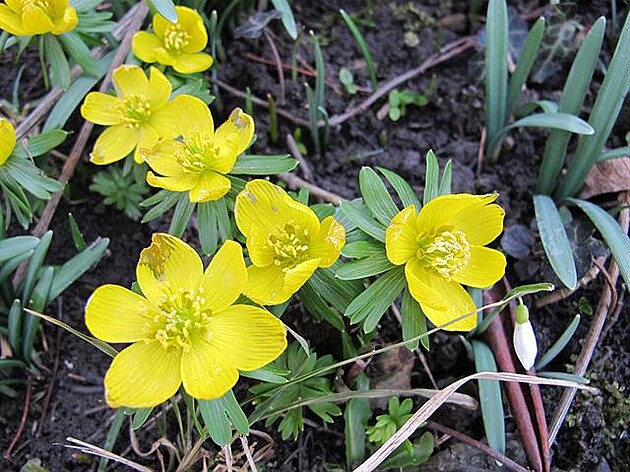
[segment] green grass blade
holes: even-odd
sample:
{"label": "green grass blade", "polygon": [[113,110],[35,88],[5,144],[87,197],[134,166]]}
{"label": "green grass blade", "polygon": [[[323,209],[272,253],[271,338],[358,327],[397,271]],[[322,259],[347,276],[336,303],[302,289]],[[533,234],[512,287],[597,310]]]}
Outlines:
{"label": "green grass blade", "polygon": [[607,139],[610,134],[619,114],[630,85],[630,15],[628,15],[612,59],[608,68],[606,76],[599,90],[588,121],[596,131],[595,135],[581,138],[566,175],[560,185],[556,197],[563,198],[573,196],[582,186],[587,174],[598,158]]}
{"label": "green grass blade", "polygon": [[535,23],[530,30],[525,43],[517,61],[516,67],[509,81],[508,94],[506,112],[506,117],[511,115],[521,93],[521,90],[526,80],[529,75],[534,62],[537,56],[544,32],[545,28],[545,19],[541,16]]}
{"label": "green grass blade", "polygon": [[385,168],[378,167],[378,169],[385,177],[397,193],[400,199],[402,204],[405,208],[410,205],[414,205],[416,207],[416,211],[419,211],[422,206],[414,190],[408,182],[397,174]]}
{"label": "green grass blade", "polygon": [[566,200],[573,203],[582,209],[593,223],[603,237],[618,265],[623,278],[626,284],[630,286],[630,238],[622,230],[616,220],[600,207],[592,203],[578,199],[570,198]]}
{"label": "green grass blade", "polygon": [[440,184],[439,179],[439,164],[437,158],[432,150],[429,150],[426,155],[425,189],[423,195],[423,205],[425,205],[439,195],[439,188]]}
{"label": "green grass blade", "polygon": [[627,146],[618,148],[606,151],[601,154],[598,159],[598,162],[613,159],[630,156],[630,146]]}
{"label": "green grass blade", "polygon": [[243,155],[239,156],[233,168],[230,173],[234,175],[271,175],[291,171],[297,167],[298,161],[292,158],[287,154],[282,155]]}
{"label": "green grass blade", "polygon": [[350,30],[357,43],[358,46],[366,62],[371,85],[371,91],[374,92],[378,89],[378,84],[375,65],[367,44],[362,34],[351,17],[342,9],[340,9],[340,13],[343,19]]}
{"label": "green grass blade", "polygon": [[542,244],[548,259],[555,273],[563,284],[568,288],[572,290],[577,286],[577,273],[572,249],[560,215],[554,202],[550,197],[543,195],[534,195],[534,202],[535,213]]}
{"label": "green grass blade", "polygon": [[[349,469],[353,467],[356,463],[363,461],[365,457],[365,432],[368,420],[373,416],[368,398],[353,398],[348,401],[344,413],[344,431],[346,458],[346,462]],[[357,379],[357,386],[360,391],[365,391],[369,390],[369,380],[365,374],[361,374]]]}
{"label": "green grass blade", "polygon": [[273,7],[282,15],[281,20],[285,28],[291,39],[296,40],[298,36],[297,26],[292,12],[291,7],[287,0],[272,0]]}
{"label": "green grass blade", "polygon": [[339,267],[336,273],[336,277],[342,280],[353,280],[362,279],[385,272],[395,267],[388,259],[386,254],[379,254],[360,259],[343,263]]}
{"label": "green grass blade", "polygon": [[580,316],[578,313],[573,319],[566,329],[557,341],[549,348],[545,354],[543,354],[535,365],[536,372],[547,366],[566,346],[573,336],[579,325],[580,320]]}
{"label": "green grass blade", "polygon": [[[114,446],[121,432],[125,419],[125,409],[121,408],[116,411],[114,418],[109,428],[103,448],[108,451],[113,451]],[[98,472],[103,472],[106,470],[109,459],[102,457],[99,461]]]}
{"label": "green grass blade", "polygon": [[[403,341],[415,338],[419,335],[427,331],[427,322],[426,317],[417,301],[411,295],[407,287],[403,293],[401,307],[402,331]],[[412,351],[418,347],[418,339],[405,346]],[[420,340],[427,351],[430,347],[428,336]]]}
{"label": "green grass blade", "polygon": [[346,201],[340,203],[340,207],[343,214],[360,229],[380,242],[385,242],[385,227],[372,218],[371,214],[366,207],[355,202],[344,202]]}
{"label": "green grass blade", "polygon": [[29,251],[35,248],[39,242],[38,238],[31,236],[16,236],[0,241],[0,262],[6,261]]}
{"label": "green grass blade", "polygon": [[[502,454],[505,454],[505,434],[504,411],[502,401],[500,386],[498,380],[479,380],[479,397],[484,426],[485,431],[488,443],[491,447]],[[474,353],[476,372],[497,372],[497,366],[492,352],[488,346],[483,342],[478,340],[472,340],[472,345]]]}
{"label": "green grass blade", "polygon": [[485,123],[488,143],[494,140],[500,131],[506,125],[507,116],[506,112],[508,75],[507,62],[509,39],[507,8],[505,0],[489,0],[486,22],[485,73]]}
{"label": "green grass blade", "polygon": [[[585,96],[589,88],[593,73],[597,63],[605,31],[605,19],[602,17],[594,23],[589,32],[583,40],[574,60],[563,90],[563,93],[557,111],[571,114],[578,115],[582,107]],[[548,137],[540,168],[538,184],[538,193],[549,195],[554,190],[564,164],[568,145],[571,135],[565,131],[553,130]]]}

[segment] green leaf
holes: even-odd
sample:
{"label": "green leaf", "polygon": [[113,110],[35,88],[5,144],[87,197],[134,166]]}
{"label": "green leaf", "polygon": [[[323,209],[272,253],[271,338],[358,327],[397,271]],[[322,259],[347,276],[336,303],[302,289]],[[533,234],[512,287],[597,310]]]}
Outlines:
{"label": "green leaf", "polygon": [[297,167],[298,161],[292,158],[288,154],[280,155],[243,155],[239,156],[230,174],[239,175],[272,175],[291,171]]}
{"label": "green leaf", "polygon": [[359,281],[342,281],[336,278],[334,273],[335,267],[331,268],[321,268],[316,271],[307,283],[311,285],[314,290],[326,301],[341,312],[345,312],[348,306],[364,289],[363,283]]}
{"label": "green leaf", "polygon": [[83,69],[87,73],[95,77],[99,76],[99,70],[95,61],[91,54],[90,50],[82,40],[80,36],[75,31],[71,31],[57,36],[58,37],[66,50],[70,55]]}
{"label": "green leaf", "polygon": [[541,16],[532,27],[529,32],[528,36],[519,56],[514,72],[509,81],[507,100],[506,116],[511,115],[521,93],[522,88],[531,70],[533,64],[537,56],[544,32],[545,26],[545,19]]}
{"label": "green leaf", "polygon": [[568,288],[572,290],[577,286],[577,273],[571,245],[558,210],[554,202],[551,198],[544,195],[534,195],[534,205],[537,223],[543,247],[549,261],[555,273],[563,284]]}
{"label": "green leaf", "polygon": [[[372,415],[369,399],[365,398],[352,398],[347,404],[344,413],[344,435],[345,441],[346,461],[348,468],[352,468],[355,464],[364,460],[365,456],[365,432],[368,422]],[[369,390],[369,380],[365,374],[361,374],[357,379],[358,390],[363,391]]]}
{"label": "green leaf", "polygon": [[298,292],[299,296],[307,311],[317,318],[320,318],[325,320],[339,331],[345,331],[345,325],[339,314],[335,311],[313,287],[308,280],[303,287]]}
{"label": "green leaf", "polygon": [[368,167],[363,167],[359,174],[359,185],[361,194],[366,205],[374,217],[382,224],[386,226],[390,223],[393,218],[399,211],[381,179],[374,170]]}
{"label": "green leaf", "polygon": [[152,7],[167,20],[172,23],[177,23],[178,19],[174,4],[172,0],[148,0],[148,4]]}
{"label": "green leaf", "polygon": [[385,242],[385,227],[379,222],[374,220],[366,206],[359,201],[348,202],[344,201],[340,203],[340,207],[343,214],[360,229],[380,242]]}
{"label": "green leaf", "polygon": [[[103,445],[103,449],[107,451],[111,451],[113,450],[118,437],[120,434],[125,418],[124,409],[118,409],[115,414],[106,436],[106,439]],[[103,456],[99,461],[98,472],[105,472],[109,459]]]}
{"label": "green leaf", "polygon": [[557,198],[563,198],[573,196],[581,187],[588,173],[597,160],[614,126],[630,86],[630,15],[628,15],[602,85],[599,89],[589,117],[589,122],[596,131],[593,135],[581,138],[568,168],[566,176],[561,183],[557,192]]}
{"label": "green leaf", "polygon": [[71,76],[70,67],[57,36],[50,34],[46,34],[43,38],[46,57],[50,67],[50,76],[52,84],[64,90],[68,88],[70,84]]}
{"label": "green leaf", "polygon": [[397,193],[402,203],[403,207],[407,207],[412,204],[416,207],[416,211],[419,211],[422,206],[415,192],[409,183],[397,174],[387,169],[378,166],[378,169],[385,177]]}
{"label": "green leaf", "polygon": [[55,105],[49,115],[42,131],[46,132],[63,127],[71,115],[87,94],[106,73],[116,52],[112,51],[97,61],[96,65],[98,69],[98,76],[90,76],[84,75],[75,80],[64,93]]}
{"label": "green leaf", "polygon": [[49,300],[53,300],[57,297],[89,269],[100,260],[108,246],[110,240],[107,238],[98,239],[84,250],[65,263],[62,267],[56,270],[54,276],[49,296]]}
{"label": "green leaf", "polygon": [[374,330],[384,313],[396,299],[407,283],[404,274],[404,266],[398,266],[385,273],[356,298],[352,302],[346,310],[345,315],[350,318],[353,324],[364,321],[363,327],[365,332],[368,333]]}
{"label": "green leaf", "polygon": [[146,223],[155,219],[162,215],[176,204],[180,197],[180,193],[168,191],[169,190],[162,190],[139,204],[143,207],[154,206],[145,214],[140,223]]}
{"label": "green leaf", "polygon": [[14,299],[9,312],[7,328],[9,344],[15,352],[21,352],[22,342],[22,336],[21,338],[23,319],[24,317],[22,309],[22,305],[19,299]]}
{"label": "green leaf", "polygon": [[147,408],[139,408],[134,412],[131,426],[134,431],[139,430],[150,416],[153,411],[154,407],[149,407]]}
{"label": "green leaf", "polygon": [[598,162],[601,162],[607,160],[630,156],[630,146],[622,147],[606,151],[601,154],[598,159]]}
{"label": "green leaf", "polygon": [[189,197],[187,192],[181,192],[179,196],[171,222],[169,226],[168,233],[178,237],[182,236],[194,211],[196,204],[189,201]]}
{"label": "green leaf", "polygon": [[439,195],[439,164],[437,158],[431,149],[426,153],[426,164],[425,187],[423,197],[423,204],[425,205]]}
{"label": "green leaf", "polygon": [[543,372],[536,372],[537,376],[547,378],[570,381],[585,385],[590,383],[590,380],[582,376],[577,375],[563,372],[541,371]]}
{"label": "green leaf", "polygon": [[291,7],[287,0],[272,0],[273,7],[282,15],[281,20],[287,32],[292,39],[295,40],[297,39],[298,35],[296,23],[292,12]]}
{"label": "green leaf", "polygon": [[68,213],[69,226],[70,226],[73,242],[75,247],[78,251],[82,251],[87,248],[87,244],[75,218],[72,213]]}
{"label": "green leaf", "polygon": [[65,141],[68,133],[60,129],[56,129],[35,136],[28,139],[28,145],[26,150],[21,144],[17,145],[13,152],[14,156],[17,156],[21,158],[37,157],[47,153]]}
{"label": "green leaf", "polygon": [[335,276],[342,280],[353,280],[362,279],[385,272],[395,267],[388,259],[385,253],[379,253],[381,254],[376,254],[356,260],[340,264]]}
{"label": "green leaf", "polygon": [[349,16],[343,9],[339,9],[340,13],[344,21],[350,30],[365,60],[371,85],[371,92],[377,92],[378,84],[376,73],[376,68],[368,46],[363,36],[351,16]]}
{"label": "green leaf", "polygon": [[348,258],[352,258],[356,259],[385,254],[385,247],[382,243],[370,240],[369,241],[363,240],[347,243],[344,247],[341,252],[342,255]]}
{"label": "green leaf", "polygon": [[[479,380],[479,398],[485,431],[488,443],[491,447],[501,454],[505,454],[505,431],[504,412],[499,381],[495,380]],[[492,352],[488,346],[483,342],[473,338],[472,344],[475,362],[475,367],[477,372],[497,372],[497,366]]]}
{"label": "green leaf", "polygon": [[227,416],[222,399],[222,398],[212,400],[199,400],[199,408],[205,427],[214,443],[220,446],[224,446],[230,443],[232,436],[232,426],[230,421]]}
{"label": "green leaf", "polygon": [[451,194],[452,180],[452,161],[448,160],[444,168],[438,191],[439,195],[446,195]]}
{"label": "green leaf", "polygon": [[568,198],[567,201],[571,202],[583,210],[601,234],[609,248],[618,265],[626,284],[630,286],[630,238],[622,230],[616,220],[600,207],[592,203],[582,200],[572,198]]}
{"label": "green leaf", "polygon": [[289,371],[276,368],[272,363],[262,368],[252,371],[241,371],[240,375],[245,377],[254,379],[259,380],[263,382],[277,384],[282,384],[287,382],[286,376],[291,372]]}
{"label": "green leaf", "polygon": [[[419,304],[411,295],[408,288],[404,289],[401,307],[402,327],[402,333],[403,341],[415,338],[421,334],[427,332],[427,319]],[[425,337],[420,340],[427,351],[430,349],[430,342],[428,337]],[[406,345],[409,350],[415,350],[418,346],[418,340]]]}
{"label": "green leaf", "polygon": [[249,435],[249,423],[247,418],[240,406],[232,390],[230,390],[220,399],[222,402],[227,415],[233,425],[238,432],[244,435]]}
{"label": "green leaf", "polygon": [[578,313],[573,319],[559,338],[547,351],[544,355],[541,356],[535,366],[535,370],[538,371],[545,367],[564,349],[573,336],[579,325],[580,320],[580,316]]}
{"label": "green leaf", "polygon": [[[558,111],[575,115],[580,113],[586,93],[589,89],[591,80],[597,63],[605,31],[605,18],[601,17],[592,25],[590,30],[583,40],[575,58],[564,86],[562,97],[558,106]],[[556,184],[565,163],[567,148],[571,135],[565,131],[557,130],[552,130],[547,140],[538,179],[538,193],[550,195]]]}
{"label": "green leaf", "polygon": [[33,236],[16,236],[0,241],[0,262],[4,262],[29,251],[35,248],[39,242],[39,239]]}
{"label": "green leaf", "polygon": [[485,69],[485,124],[489,143],[493,141],[507,122],[507,114],[506,110],[508,89],[508,67],[507,63],[509,40],[507,7],[505,0],[489,0],[486,22]]}
{"label": "green leaf", "polygon": [[42,266],[52,240],[53,233],[50,229],[41,237],[33,255],[30,260],[27,269],[22,288],[22,296],[21,298],[23,306],[28,306],[37,276]]}
{"label": "green leaf", "polygon": [[[43,268],[40,272],[39,278],[32,292],[29,308],[38,311],[42,310],[48,304],[50,290],[54,273],[54,269],[49,266]],[[34,343],[40,323],[40,319],[28,313],[24,318],[23,325],[22,344],[22,358],[28,362],[30,362],[32,355]]]}
{"label": "green leaf", "polygon": [[206,255],[214,254],[218,245],[218,240],[217,215],[211,202],[198,203],[197,212],[199,237],[202,251]]}

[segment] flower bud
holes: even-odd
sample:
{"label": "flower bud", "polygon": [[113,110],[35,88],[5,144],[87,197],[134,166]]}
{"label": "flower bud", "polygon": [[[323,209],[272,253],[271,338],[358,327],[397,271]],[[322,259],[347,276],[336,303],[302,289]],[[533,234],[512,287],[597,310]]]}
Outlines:
{"label": "flower bud", "polygon": [[513,344],[517,356],[524,368],[528,370],[534,365],[537,354],[537,342],[529,317],[528,307],[521,303],[517,306],[516,323],[513,335]]}

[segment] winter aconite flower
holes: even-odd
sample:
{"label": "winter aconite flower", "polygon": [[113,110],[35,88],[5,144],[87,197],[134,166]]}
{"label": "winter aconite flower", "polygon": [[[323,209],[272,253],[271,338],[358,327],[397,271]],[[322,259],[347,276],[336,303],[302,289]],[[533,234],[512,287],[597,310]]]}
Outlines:
{"label": "winter aconite flower", "polygon": [[150,185],[178,192],[189,192],[190,202],[202,202],[220,199],[229,191],[232,182],[224,175],[231,171],[239,155],[249,146],[254,134],[254,120],[239,108],[234,110],[226,122],[215,131],[212,116],[206,104],[199,99],[191,96],[181,96],[178,107],[186,118],[180,125],[181,140],[161,140],[154,147],[141,149],[141,156],[160,177],[149,171],[147,175],[147,181]]}
{"label": "winter aconite flower", "polygon": [[187,393],[198,399],[211,399],[223,396],[238,380],[238,370],[255,370],[276,359],[287,347],[285,328],[279,320],[264,309],[248,305],[233,305],[248,281],[241,245],[228,240],[215,255],[205,272],[200,258],[192,248],[176,237],[166,234],[155,234],[150,247],[142,251],[136,273],[142,296],[115,284],[98,287],[86,305],[86,325],[96,338],[115,343],[128,342],[134,343],[116,355],[105,377],[106,401],[113,407],[149,407],[159,404],[174,395],[182,383]]}
{"label": "winter aconite flower", "polygon": [[92,162],[100,165],[109,164],[124,158],[135,149],[134,157],[137,163],[142,162],[139,153],[140,148],[153,146],[160,138],[173,139],[178,135],[178,126],[182,116],[178,112],[178,103],[182,95],[170,102],[168,101],[172,91],[172,85],[158,69],[151,67],[149,79],[139,66],[122,65],[113,72],[113,80],[116,96],[98,92],[90,92],[81,108],[81,114],[87,120],[107,127],[97,139],[90,157]]}
{"label": "winter aconite flower", "polygon": [[74,30],[78,22],[77,10],[69,5],[69,0],[7,0],[0,4],[0,28],[15,36],[30,36],[51,33],[57,35]]}
{"label": "winter aconite flower", "polygon": [[3,118],[0,118],[0,165],[4,164],[12,153],[16,145],[16,133],[14,128],[12,124],[7,120]]}
{"label": "winter aconite flower", "polygon": [[336,262],[345,243],[345,229],[331,215],[320,222],[314,211],[307,206],[295,201],[281,188],[265,180],[255,180],[248,182],[245,188],[237,197],[235,207],[235,217],[239,229],[247,238],[247,246],[252,265],[248,267],[248,284],[243,294],[258,303],[265,305],[275,305],[287,301],[311,276],[318,267],[329,267]]}
{"label": "winter aconite flower", "polygon": [[[386,250],[388,259],[395,265],[405,264],[405,274],[410,292],[419,303],[427,317],[438,326],[475,310],[475,304],[461,284],[480,288],[490,286],[504,275],[506,260],[504,255],[496,250],[484,247],[495,239],[502,232],[504,211],[500,206],[491,203],[497,199],[495,194],[479,196],[467,194],[442,195],[432,200],[417,213],[414,206],[407,207],[393,218],[386,232]],[[445,328],[454,331],[468,331],[476,327],[476,316],[470,316]]]}
{"label": "winter aconite flower", "polygon": [[171,23],[158,13],[153,17],[153,26],[154,34],[144,31],[136,33],[133,39],[133,53],[145,63],[159,63],[171,67],[181,74],[190,74],[204,71],[212,65],[213,59],[210,55],[200,52],[207,46],[208,36],[202,18],[195,10],[182,6],[175,7],[178,19],[176,23]]}

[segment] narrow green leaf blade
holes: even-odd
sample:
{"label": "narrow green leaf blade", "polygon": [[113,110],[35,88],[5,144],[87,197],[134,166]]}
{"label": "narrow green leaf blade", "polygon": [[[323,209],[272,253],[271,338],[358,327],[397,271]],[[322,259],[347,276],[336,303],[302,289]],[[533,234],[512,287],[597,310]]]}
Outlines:
{"label": "narrow green leaf blade", "polygon": [[555,273],[563,284],[568,288],[572,290],[577,286],[577,273],[572,249],[560,215],[555,203],[550,197],[543,195],[534,195],[534,202],[535,213],[542,244],[548,259]]}
{"label": "narrow green leaf blade", "polygon": [[174,4],[172,0],[148,0],[149,5],[152,5],[155,10],[160,14],[167,20],[172,23],[176,23],[178,19]]}
{"label": "narrow green leaf blade", "polygon": [[423,197],[423,204],[425,205],[439,195],[439,164],[437,158],[432,150],[429,150],[426,155],[426,164],[425,187]]}
{"label": "narrow green leaf blade", "polygon": [[292,39],[296,40],[298,36],[297,26],[292,12],[291,7],[287,0],[272,0],[273,7],[282,15],[281,20],[287,32]]}
{"label": "narrow green leaf blade", "polygon": [[399,211],[392,199],[383,182],[374,170],[368,167],[363,167],[359,174],[359,185],[361,194],[366,205],[374,217],[384,226],[388,226],[392,219]]}
{"label": "narrow green leaf blade", "polygon": [[298,161],[290,157],[290,155],[240,155],[229,174],[240,175],[272,175],[291,171],[297,167]]}
{"label": "narrow green leaf blade", "polygon": [[360,259],[340,264],[335,276],[342,280],[353,280],[362,279],[385,272],[395,267],[388,259],[385,253],[370,256]]}
{"label": "narrow green leaf blade", "polygon": [[570,198],[566,200],[575,204],[583,210],[601,234],[609,248],[618,265],[626,284],[630,286],[630,238],[622,230],[616,220],[600,207],[592,203],[578,199]]}
{"label": "narrow green leaf blade", "polygon": [[409,183],[399,175],[387,169],[380,167],[376,168],[382,173],[397,193],[402,203],[405,208],[413,204],[418,212],[422,206],[415,192]]}
{"label": "narrow green leaf blade", "polygon": [[536,372],[547,366],[566,346],[573,336],[579,325],[580,320],[580,316],[578,313],[573,319],[559,338],[538,361],[535,365]]}
{"label": "narrow green leaf blade", "polygon": [[354,224],[363,231],[377,240],[384,243],[385,241],[385,227],[379,222],[374,220],[367,208],[359,202],[355,201],[351,202],[342,201],[340,205],[342,213]]}
{"label": "narrow green leaf blade", "polygon": [[[417,301],[411,295],[407,287],[403,293],[401,308],[402,326],[402,331],[403,341],[414,338],[427,331],[427,321],[426,317]],[[430,350],[430,342],[428,337],[423,337],[421,341],[426,350]],[[407,349],[414,350],[419,346],[417,340],[407,345]]]}
{"label": "narrow green leaf blade", "polygon": [[508,70],[507,59],[509,42],[507,6],[505,0],[489,0],[486,22],[485,69],[485,122],[489,144],[494,140],[507,121],[506,105],[507,107]]}

